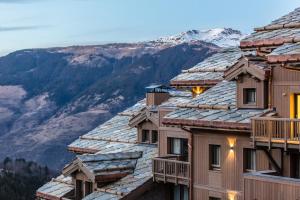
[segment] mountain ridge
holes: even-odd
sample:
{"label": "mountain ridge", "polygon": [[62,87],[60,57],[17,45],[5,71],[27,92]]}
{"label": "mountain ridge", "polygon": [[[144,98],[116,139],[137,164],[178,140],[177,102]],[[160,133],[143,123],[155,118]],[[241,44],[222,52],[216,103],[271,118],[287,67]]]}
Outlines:
{"label": "mountain ridge", "polygon": [[144,87],[154,82],[168,84],[169,80],[185,69],[198,63],[207,57],[219,51],[220,47],[214,44],[201,41],[190,41],[177,44],[147,42],[143,43],[130,43],[67,47],[20,50],[0,58],[0,113],[3,119],[0,124],[0,158],[8,157],[30,159],[58,170],[74,156],[67,152],[66,146],[79,136],[89,131],[127,107],[144,98]]}

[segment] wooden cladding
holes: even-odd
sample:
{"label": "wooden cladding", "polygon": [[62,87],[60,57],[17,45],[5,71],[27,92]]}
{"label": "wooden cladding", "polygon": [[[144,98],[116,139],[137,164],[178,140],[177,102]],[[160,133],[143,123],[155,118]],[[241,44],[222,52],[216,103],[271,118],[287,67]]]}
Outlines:
{"label": "wooden cladding", "polygon": [[289,144],[299,145],[300,138],[300,119],[282,118],[260,117],[261,118],[256,118],[252,119],[252,138],[254,143],[259,142],[263,142],[267,143],[268,146],[271,147],[273,143],[277,143],[282,144],[285,149],[287,148]]}
{"label": "wooden cladding", "polygon": [[299,199],[300,195],[300,180],[295,179],[291,178],[268,175],[257,173],[253,174],[246,174],[244,177],[244,200],[295,200]]}
{"label": "wooden cladding", "polygon": [[146,93],[146,102],[147,106],[159,105],[163,102],[169,99],[169,93],[159,92],[154,92],[152,93]]}
{"label": "wooden cladding", "polygon": [[246,75],[239,77],[237,84],[237,107],[240,108],[260,108],[262,109],[267,108],[268,90],[266,81],[260,81],[253,78],[247,75]]}
{"label": "wooden cladding", "polygon": [[168,183],[172,183],[185,185],[189,186],[190,184],[190,163],[188,162],[183,161],[179,161],[174,157],[165,157],[163,158],[154,158],[153,161],[153,177],[154,181]]}

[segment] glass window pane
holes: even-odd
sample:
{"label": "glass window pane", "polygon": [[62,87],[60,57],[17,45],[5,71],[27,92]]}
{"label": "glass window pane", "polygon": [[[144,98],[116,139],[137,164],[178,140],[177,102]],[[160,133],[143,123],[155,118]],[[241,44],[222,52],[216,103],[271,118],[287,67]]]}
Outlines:
{"label": "glass window pane", "polygon": [[149,130],[142,130],[142,142],[149,142]]}
{"label": "glass window pane", "polygon": [[174,186],[173,194],[174,198],[174,200],[180,200],[180,186],[178,185],[176,186]]}
{"label": "glass window pane", "polygon": [[176,154],[180,155],[181,153],[181,143],[180,139],[174,138],[172,144],[172,154]]}
{"label": "glass window pane", "polygon": [[158,141],[158,132],[155,130],[153,130],[152,133],[152,139],[151,143],[157,143]]}

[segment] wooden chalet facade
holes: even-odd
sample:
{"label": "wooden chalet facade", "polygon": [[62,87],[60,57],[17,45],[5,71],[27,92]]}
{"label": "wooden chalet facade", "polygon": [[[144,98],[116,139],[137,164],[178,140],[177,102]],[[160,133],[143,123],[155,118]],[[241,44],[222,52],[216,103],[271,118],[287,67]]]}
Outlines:
{"label": "wooden chalet facade", "polygon": [[77,154],[76,159],[63,169],[63,175],[42,186],[37,192],[37,199],[113,200],[119,199],[194,200],[300,200],[300,7],[294,11],[264,27],[256,28],[254,33],[242,40],[239,48],[225,48],[190,69],[186,70],[170,81],[171,89],[157,84],[147,88],[146,99],[134,106],[126,110],[94,130],[82,136],[67,147],[70,151]]}
{"label": "wooden chalet facade", "polygon": [[[153,179],[160,184],[173,185],[168,187],[171,199],[186,200],[190,199],[211,200],[295,200],[300,199],[300,45],[300,7],[294,11],[264,27],[255,29],[255,32],[241,41],[240,47],[243,52],[235,61],[222,69],[216,68],[210,69],[210,64],[214,67],[214,63],[206,63],[204,69],[194,70],[188,70],[171,81],[172,85],[176,87],[194,88],[198,83],[202,88],[206,82],[210,88],[186,104],[180,104],[174,112],[162,112],[160,116],[159,139],[159,157],[153,159]],[[209,71],[218,73],[222,72],[224,80],[192,80]],[[187,81],[178,79],[186,76],[190,72],[197,73]],[[222,65],[226,65],[228,58],[224,53]],[[210,85],[213,81],[215,85]]]}

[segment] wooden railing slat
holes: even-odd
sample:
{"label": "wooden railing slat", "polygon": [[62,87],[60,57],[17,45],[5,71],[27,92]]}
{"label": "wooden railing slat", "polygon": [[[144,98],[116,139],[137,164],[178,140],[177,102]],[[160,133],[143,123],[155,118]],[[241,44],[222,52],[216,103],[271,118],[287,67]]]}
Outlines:
{"label": "wooden railing slat", "polygon": [[289,143],[298,144],[299,144],[299,152],[300,150],[300,119],[285,118],[259,117],[260,118],[255,118],[251,119],[252,126],[252,136],[253,144],[255,144],[258,140],[267,142],[269,149],[273,148],[272,147],[272,143],[276,142],[283,143],[285,149],[285,151],[288,146]]}
{"label": "wooden railing slat", "polygon": [[189,162],[160,158],[154,158],[153,161],[153,166],[154,164],[153,171],[153,178],[155,181],[157,177],[158,182],[160,180],[166,182],[171,182],[177,184],[188,184],[190,180],[190,173],[189,175],[190,168],[190,164]]}

